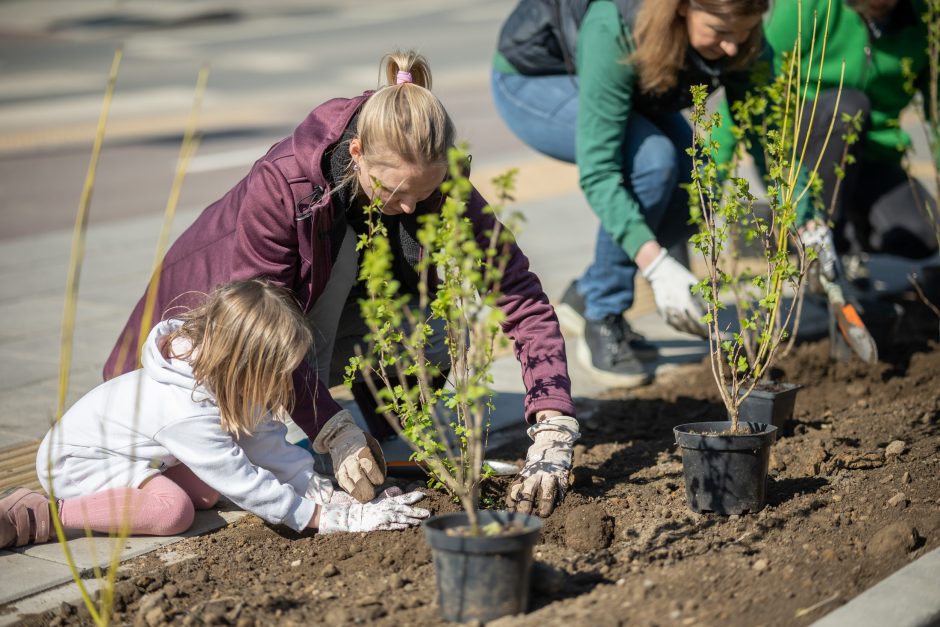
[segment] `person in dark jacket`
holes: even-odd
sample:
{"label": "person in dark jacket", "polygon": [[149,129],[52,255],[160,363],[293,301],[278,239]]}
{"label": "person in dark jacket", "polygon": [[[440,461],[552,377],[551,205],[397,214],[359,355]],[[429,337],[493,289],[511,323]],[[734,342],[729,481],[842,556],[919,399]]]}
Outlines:
{"label": "person in dark jacket", "polygon": [[[353,288],[358,275],[355,239],[364,222],[364,207],[378,196],[396,255],[395,271],[402,285],[414,287],[419,276],[414,268],[423,252],[416,240],[417,216],[440,209],[443,199],[439,188],[447,173],[447,150],[455,144],[455,126],[437,98],[430,92],[431,74],[426,59],[414,53],[397,52],[382,61],[388,85],[354,98],[331,100],[315,108],[290,136],[275,144],[227,194],[207,208],[170,248],[161,266],[152,318],[144,321],[145,297],[138,303],[104,367],[105,380],[136,368],[142,335],[163,316],[198,304],[199,296],[231,280],[262,277],[293,292],[314,330],[315,351],[294,374],[293,420],[309,437],[316,452],[330,453],[338,482],[348,493],[370,497],[384,479],[381,449],[362,432],[331,396],[328,387],[342,382],[342,372],[363,329]],[[525,415],[533,441],[526,463],[510,493],[509,506],[528,512],[535,506],[546,516],[565,492],[572,453],[579,431],[571,396],[564,343],[555,313],[521,250],[512,243],[497,305],[504,311],[503,329],[513,341],[526,389]],[[496,223],[480,194],[473,189],[466,212],[483,247]]]}
{"label": "person in dark jacket", "polygon": [[517,136],[540,153],[578,165],[581,188],[600,221],[593,264],[567,288],[558,311],[563,322],[584,330],[579,355],[598,378],[620,385],[638,385],[649,379],[643,363],[657,359],[657,348],[631,329],[623,315],[633,305],[636,268],[650,281],[659,313],[675,329],[705,337],[704,303],[689,290],[697,280],[666,248],[685,243],[690,235],[688,197],[681,184],[689,182],[692,166],[686,151],[691,145],[691,128],[679,111],[691,105],[690,86],[704,84],[713,90],[723,85],[732,97],[742,97],[748,69],[762,48],[761,17],[768,7],[767,0],[521,0],[502,28],[493,64],[492,88],[497,110]]}

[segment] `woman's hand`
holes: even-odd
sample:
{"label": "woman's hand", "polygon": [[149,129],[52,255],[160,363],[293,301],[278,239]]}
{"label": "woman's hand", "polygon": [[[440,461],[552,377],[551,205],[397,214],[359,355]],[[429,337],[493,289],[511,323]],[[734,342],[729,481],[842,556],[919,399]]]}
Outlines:
{"label": "woman's hand", "polygon": [[517,478],[510,487],[507,496],[507,506],[509,510],[527,514],[537,510],[538,514],[544,517],[550,515],[556,506],[563,498],[568,486],[568,475],[571,468],[573,455],[573,445],[580,438],[579,425],[575,418],[562,415],[545,418],[527,430],[528,435],[532,438],[533,442],[528,451],[526,461]]}
{"label": "woman's hand", "polygon": [[374,437],[364,432],[356,425],[350,412],[343,409],[328,421],[313,442],[313,448],[318,454],[330,453],[335,476],[339,485],[361,503],[369,502],[375,495],[375,488],[384,482],[386,474],[386,466],[381,447]]}

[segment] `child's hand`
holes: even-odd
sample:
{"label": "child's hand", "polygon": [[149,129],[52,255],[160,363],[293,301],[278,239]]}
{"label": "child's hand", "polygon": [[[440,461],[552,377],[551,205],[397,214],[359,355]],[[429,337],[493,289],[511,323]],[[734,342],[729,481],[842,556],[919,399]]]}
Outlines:
{"label": "child's hand", "polygon": [[304,496],[308,499],[312,500],[316,503],[322,505],[331,501],[335,494],[341,494],[334,491],[331,480],[316,473],[313,473],[306,490]]}
{"label": "child's hand", "polygon": [[381,448],[377,441],[358,427],[348,411],[342,410],[328,421],[313,442],[313,449],[318,453],[330,453],[335,476],[339,485],[361,503],[371,500],[375,495],[375,488],[384,482],[386,467]]}
{"label": "child's hand", "polygon": [[353,502],[352,497],[336,492],[331,502],[321,506],[319,517],[319,532],[323,533],[372,531],[377,530],[397,530],[416,525],[422,520],[430,516],[428,509],[410,507],[423,498],[424,494],[418,491],[402,494],[399,488],[389,488],[378,497],[365,504]]}

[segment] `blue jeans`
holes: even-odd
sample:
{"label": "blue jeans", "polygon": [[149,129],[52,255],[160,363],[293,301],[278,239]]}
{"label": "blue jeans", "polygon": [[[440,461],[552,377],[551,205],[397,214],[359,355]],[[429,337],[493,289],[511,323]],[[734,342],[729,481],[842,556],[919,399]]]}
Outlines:
{"label": "blue jeans", "polygon": [[[638,202],[647,223],[661,245],[668,247],[687,239],[694,230],[689,224],[688,192],[680,186],[691,181],[692,159],[685,151],[692,143],[692,130],[680,112],[667,112],[654,116],[645,116],[634,111],[630,115],[622,148],[623,178],[626,188]],[[504,121],[521,140],[537,151],[563,161],[575,163],[575,144],[578,96],[577,76],[522,76],[492,71],[492,90],[496,108]],[[602,227],[598,231],[593,262],[577,281],[577,290],[585,298],[585,318],[597,321],[609,314],[622,314],[633,305],[636,264]]]}

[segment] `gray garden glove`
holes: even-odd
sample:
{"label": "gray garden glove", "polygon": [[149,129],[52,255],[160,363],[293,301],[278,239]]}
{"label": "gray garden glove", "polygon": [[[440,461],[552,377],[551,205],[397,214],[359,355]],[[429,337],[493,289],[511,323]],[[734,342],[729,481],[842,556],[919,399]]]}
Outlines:
{"label": "gray garden glove", "polygon": [[381,447],[372,436],[364,432],[356,425],[350,411],[342,410],[328,421],[313,442],[312,447],[315,452],[323,454],[330,453],[334,474],[339,485],[361,503],[365,503],[375,498],[375,487],[380,485],[385,481],[386,465]]}
{"label": "gray garden glove", "polygon": [[364,504],[354,502],[350,497],[337,492],[331,502],[320,506],[319,533],[325,534],[339,532],[362,532],[380,530],[401,530],[418,524],[424,519],[430,516],[430,511],[412,506],[425,496],[421,491],[415,491],[403,494],[399,488],[389,488],[376,498]]}
{"label": "gray garden glove", "polygon": [[702,320],[707,310],[706,304],[700,296],[692,294],[691,288],[700,281],[664,249],[641,273],[650,283],[659,314],[670,326],[679,331],[702,337],[708,337],[708,328]]}
{"label": "gray garden glove", "polygon": [[561,502],[568,487],[574,444],[580,437],[578,421],[574,417],[556,416],[544,420],[529,428],[527,432],[533,443],[529,448],[524,466],[509,489],[507,497],[507,510],[527,514],[532,513],[537,503],[538,514],[544,517],[550,515],[556,505]]}

